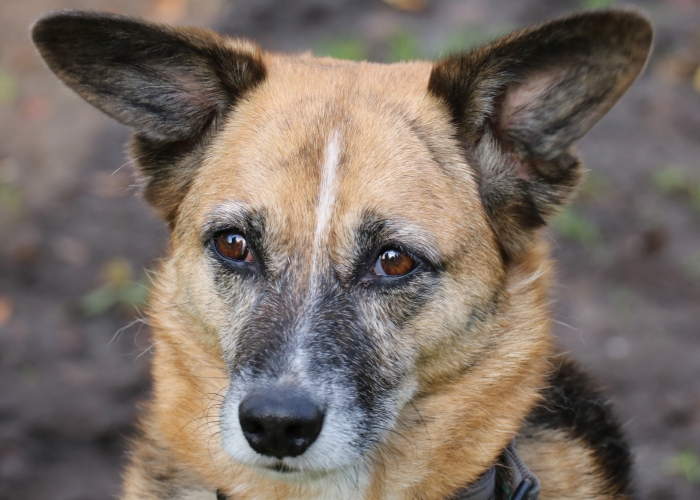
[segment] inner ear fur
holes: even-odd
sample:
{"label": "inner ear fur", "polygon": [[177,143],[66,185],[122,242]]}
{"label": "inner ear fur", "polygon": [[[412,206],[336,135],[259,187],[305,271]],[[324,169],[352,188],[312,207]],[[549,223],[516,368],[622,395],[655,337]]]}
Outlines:
{"label": "inner ear fur", "polygon": [[445,58],[434,65],[429,82],[429,91],[447,104],[458,136],[473,167],[478,170],[482,200],[497,235],[506,259],[515,259],[527,250],[535,231],[573,194],[581,176],[581,164],[572,147],[618,100],[644,68],[651,47],[653,31],[647,18],[635,11],[623,10],[603,10],[585,12],[512,33],[474,50]]}
{"label": "inner ear fur", "polygon": [[180,202],[184,196],[196,170],[204,147],[222,119],[245,93],[264,79],[266,72],[259,47],[251,43],[224,37],[206,29],[171,27],[122,16],[97,12],[64,11],[50,14],[38,20],[32,28],[32,39],[50,69],[65,83],[88,102],[133,130],[132,153],[137,165],[144,196],[160,215],[172,224]]}

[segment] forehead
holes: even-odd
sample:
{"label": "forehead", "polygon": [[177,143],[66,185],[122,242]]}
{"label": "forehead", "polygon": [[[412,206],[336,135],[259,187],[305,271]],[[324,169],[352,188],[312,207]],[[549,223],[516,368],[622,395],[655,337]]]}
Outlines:
{"label": "forehead", "polygon": [[235,111],[209,151],[192,190],[191,211],[200,226],[214,213],[233,206],[263,211],[273,225],[298,235],[313,233],[325,209],[329,227],[351,226],[367,213],[429,233],[439,230],[438,244],[447,247],[468,229],[474,229],[484,221],[475,183],[471,172],[450,136],[449,120],[437,101],[426,92],[431,66],[428,62],[387,65],[345,62],[301,56],[296,58],[268,58],[268,78]]}

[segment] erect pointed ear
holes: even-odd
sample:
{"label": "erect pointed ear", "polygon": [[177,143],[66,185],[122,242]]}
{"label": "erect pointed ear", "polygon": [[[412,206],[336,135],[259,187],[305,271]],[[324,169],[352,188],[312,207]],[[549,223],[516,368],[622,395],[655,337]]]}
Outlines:
{"label": "erect pointed ear", "polygon": [[205,29],[169,27],[126,17],[102,13],[71,11],[50,14],[37,21],[32,29],[32,38],[50,69],[75,92],[99,109],[135,131],[133,152],[140,169],[145,197],[165,219],[171,221],[198,165],[198,155],[217,124],[243,94],[264,79],[266,73],[259,48],[248,42],[226,38]]}
{"label": "erect pointed ear", "polygon": [[446,58],[436,63],[430,76],[429,91],[447,104],[459,137],[479,173],[482,199],[507,259],[516,258],[524,252],[532,239],[533,232],[571,196],[581,175],[580,162],[571,148],[613,105],[633,82],[645,65],[652,43],[652,28],[648,20],[636,12],[621,10],[604,10],[578,14],[512,33],[475,50]]}

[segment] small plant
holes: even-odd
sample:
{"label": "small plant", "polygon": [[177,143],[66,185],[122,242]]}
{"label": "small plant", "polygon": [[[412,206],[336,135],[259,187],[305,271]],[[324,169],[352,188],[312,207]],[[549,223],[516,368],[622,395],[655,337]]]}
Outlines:
{"label": "small plant", "polygon": [[688,450],[679,453],[668,461],[665,468],[667,472],[673,475],[681,476],[687,481],[692,484],[700,484],[700,460],[695,452]]}
{"label": "small plant", "polygon": [[320,46],[316,51],[319,56],[327,56],[342,59],[359,61],[367,59],[368,51],[366,43],[361,38],[341,38],[328,41]]}
{"label": "small plant", "polygon": [[79,299],[76,305],[76,312],[82,317],[92,317],[101,315],[116,306],[122,306],[127,309],[136,309],[145,303],[148,292],[148,287],[143,281],[133,282],[133,269],[130,263],[125,259],[117,257],[107,262],[102,270],[103,284]]}
{"label": "small plant", "polygon": [[18,93],[19,86],[17,78],[9,73],[0,70],[0,105],[5,104],[13,104],[16,100]]}
{"label": "small plant", "polygon": [[585,177],[580,189],[580,195],[583,197],[596,199],[603,197],[609,192],[610,184],[607,178],[601,174],[595,171],[591,171],[586,173]]}
{"label": "small plant", "polygon": [[571,208],[565,207],[560,213],[553,223],[555,230],[565,239],[587,245],[595,244],[600,238],[600,234],[598,228],[593,223],[588,221],[577,214]]}
{"label": "small plant", "polygon": [[508,25],[473,25],[469,24],[461,27],[457,30],[448,35],[440,45],[439,53],[431,55],[436,58],[455,53],[472,48],[495,38],[512,30],[514,26]]}
{"label": "small plant", "polygon": [[655,172],[652,176],[652,182],[655,189],[663,194],[670,194],[676,192],[681,192],[686,189],[686,185],[687,181],[685,173],[678,166],[672,165]]}
{"label": "small plant", "polygon": [[582,8],[591,9],[605,8],[610,7],[616,4],[618,0],[580,0],[580,4]]}
{"label": "small plant", "polygon": [[391,61],[406,61],[419,59],[421,56],[420,45],[419,41],[415,35],[408,31],[403,30],[396,33],[389,42],[389,57]]}
{"label": "small plant", "polygon": [[23,207],[23,197],[21,192],[18,188],[11,184],[0,181],[0,208],[11,213],[17,213],[21,211]]}
{"label": "small plant", "polygon": [[700,210],[700,179],[694,178],[678,165],[670,165],[652,174],[651,180],[653,187],[662,194],[668,196],[679,195],[687,197],[695,209]]}

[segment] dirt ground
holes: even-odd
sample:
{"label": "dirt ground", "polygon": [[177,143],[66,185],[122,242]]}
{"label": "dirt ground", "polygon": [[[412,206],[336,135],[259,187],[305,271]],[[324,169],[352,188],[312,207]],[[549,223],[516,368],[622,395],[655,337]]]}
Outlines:
{"label": "dirt ground", "polygon": [[[440,55],[457,46],[467,46],[510,29],[581,8],[615,4],[610,0],[555,1],[551,0],[393,0],[408,11],[374,0],[243,0],[228,2],[220,0],[3,0],[0,11],[0,499],[82,500],[110,498],[117,494],[125,444],[148,388],[149,331],[139,320],[149,268],[167,251],[167,229],[130,190],[131,167],[122,150],[128,133],[64,89],[45,68],[29,44],[28,26],[40,13],[57,8],[91,7],[176,23],[205,24],[229,33],[252,37],[271,50],[301,50],[382,60]],[[550,232],[560,281],[552,296],[557,335],[561,344],[594,373],[606,388],[632,442],[637,460],[637,496],[641,499],[700,499],[700,69],[700,3],[696,0],[638,1],[651,16],[657,29],[655,52],[647,71],[608,116],[579,145],[592,173],[575,205],[561,216]]]}

